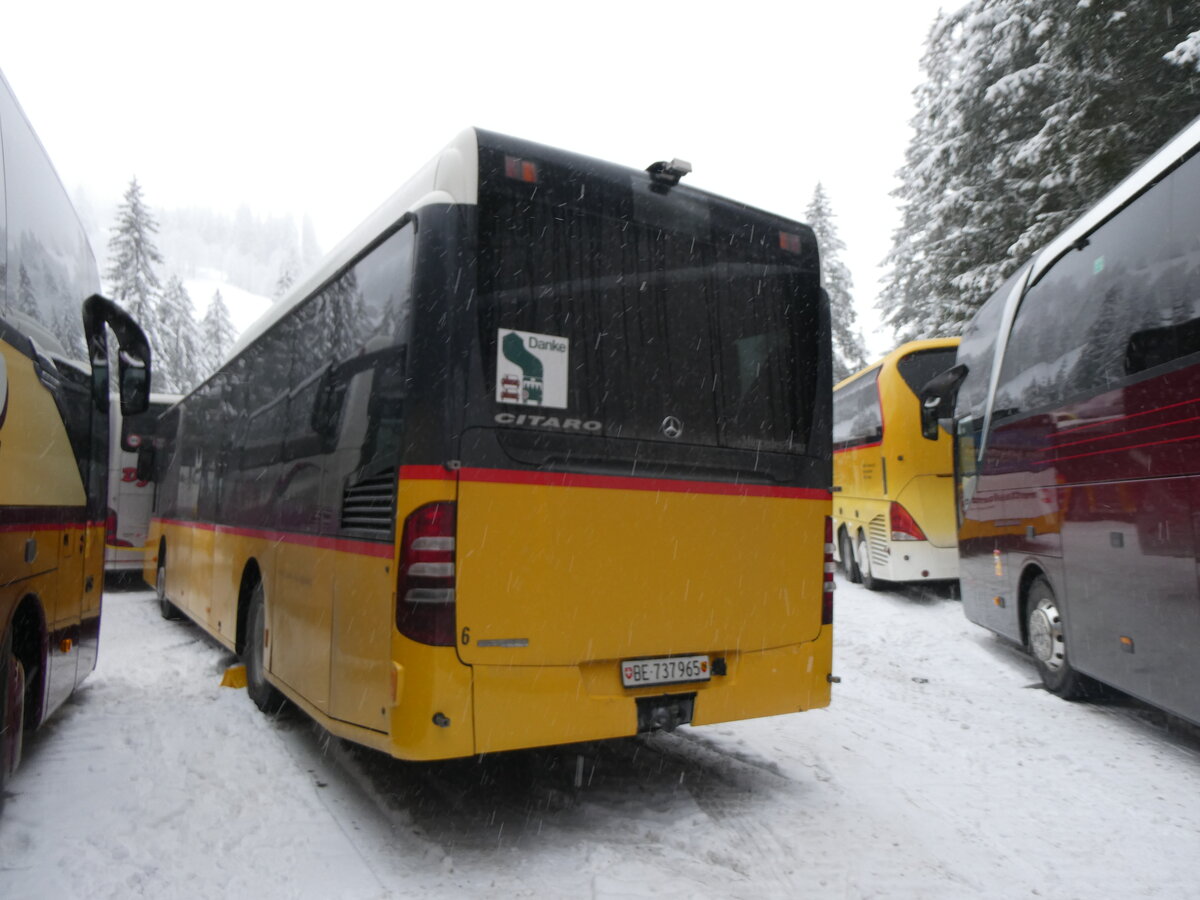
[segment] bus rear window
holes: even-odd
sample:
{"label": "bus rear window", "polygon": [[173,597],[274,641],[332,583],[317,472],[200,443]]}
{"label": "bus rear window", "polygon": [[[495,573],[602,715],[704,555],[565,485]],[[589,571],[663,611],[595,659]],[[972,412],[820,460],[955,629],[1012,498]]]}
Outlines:
{"label": "bus rear window", "polygon": [[[600,424],[604,436],[770,451],[801,452],[807,444],[820,356],[818,301],[800,257],[780,250],[777,227],[733,216],[731,207],[694,192],[651,196],[644,183],[562,177],[554,184],[548,175],[535,189],[516,181],[484,182],[480,197],[479,322],[484,367],[498,410],[529,411]],[[501,334],[512,342],[514,330],[538,353],[537,341],[565,346],[565,364],[536,399],[521,391],[522,373],[496,370],[504,364]],[[522,410],[521,405],[544,401],[550,409]]]}

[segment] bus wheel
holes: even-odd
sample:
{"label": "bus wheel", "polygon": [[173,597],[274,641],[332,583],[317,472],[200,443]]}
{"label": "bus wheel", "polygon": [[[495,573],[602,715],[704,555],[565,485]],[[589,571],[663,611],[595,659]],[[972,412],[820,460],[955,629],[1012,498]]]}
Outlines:
{"label": "bus wheel", "polygon": [[881,584],[879,580],[873,577],[869,546],[866,536],[860,533],[857,549],[856,563],[860,573],[863,586],[872,591],[881,590]]}
{"label": "bus wheel", "polygon": [[1047,690],[1065,699],[1072,700],[1079,699],[1096,694],[1097,683],[1075,670],[1069,661],[1065,637],[1065,620],[1052,589],[1045,577],[1039,576],[1031,583],[1028,596],[1026,628],[1027,646]]}
{"label": "bus wheel", "polygon": [[169,600],[166,594],[166,582],[165,563],[160,550],[160,558],[156,571],[156,593],[162,618],[170,620],[180,618],[181,614],[177,607]]}
{"label": "bus wheel", "polygon": [[247,633],[243,651],[243,660],[246,669],[247,691],[251,699],[261,711],[272,714],[279,711],[285,699],[265,678],[265,657],[264,653],[266,636],[264,594],[261,581],[254,588],[246,618]]}
{"label": "bus wheel", "polygon": [[12,651],[12,632],[10,628],[0,645],[0,810],[4,804],[4,788],[20,762],[23,740],[26,684],[24,666]]}
{"label": "bus wheel", "polygon": [[856,560],[852,542],[847,532],[842,530],[839,537],[839,548],[844,571],[849,582],[857,584],[862,582],[862,576]]}

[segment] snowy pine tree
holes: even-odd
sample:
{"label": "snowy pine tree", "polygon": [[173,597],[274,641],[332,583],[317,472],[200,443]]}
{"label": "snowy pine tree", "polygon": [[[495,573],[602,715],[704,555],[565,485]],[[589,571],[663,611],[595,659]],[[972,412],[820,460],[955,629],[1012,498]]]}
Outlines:
{"label": "snowy pine tree", "polygon": [[916,90],[918,109],[901,179],[902,222],[887,260],[891,268],[879,306],[902,339],[958,333],[977,308],[1015,267],[1104,194],[1200,111],[1193,69],[1187,68],[1189,31],[1200,18],[1200,0],[971,0],[955,13],[940,15],[930,32],[922,65],[928,80]]}
{"label": "snowy pine tree", "polygon": [[829,297],[832,335],[834,347],[833,374],[835,384],[867,365],[866,352],[861,330],[856,326],[857,316],[853,306],[851,277],[848,267],[840,260],[840,253],[845,250],[845,245],[839,237],[834,222],[835,217],[822,185],[818,182],[806,212],[806,219],[816,236],[820,255],[821,281]]}
{"label": "snowy pine tree", "polygon": [[295,278],[292,269],[286,265],[281,271],[272,293],[272,299],[277,301],[285,295],[295,283]]}
{"label": "snowy pine tree", "polygon": [[190,296],[179,278],[173,275],[169,278],[158,305],[158,341],[159,349],[154,376],[158,390],[174,393],[182,393],[196,386],[200,381],[202,369],[198,331]]}
{"label": "snowy pine tree", "polygon": [[78,359],[87,359],[88,355],[81,326],[74,314],[68,308],[58,308],[54,313],[54,320],[51,324],[51,330],[71,357]]}
{"label": "snowy pine tree", "polygon": [[18,285],[16,309],[34,321],[40,321],[41,317],[36,291],[31,278],[23,262],[19,265],[18,274]]}
{"label": "snowy pine tree", "polygon": [[[152,239],[158,228],[155,219],[143,200],[140,186],[134,176],[125,192],[108,245],[110,263],[105,275],[111,297],[123,305],[149,335],[158,333],[157,307],[161,286],[154,267],[162,263],[162,258]],[[157,349],[152,336],[152,349]]]}
{"label": "snowy pine tree", "polygon": [[237,338],[237,334],[220,291],[216,289],[200,325],[200,371],[198,380],[202,381],[211,375],[227,358]]}
{"label": "snowy pine tree", "polygon": [[1194,31],[1183,41],[1169,52],[1165,57],[1168,61],[1181,66],[1194,68],[1196,71],[1200,71],[1200,31]]}

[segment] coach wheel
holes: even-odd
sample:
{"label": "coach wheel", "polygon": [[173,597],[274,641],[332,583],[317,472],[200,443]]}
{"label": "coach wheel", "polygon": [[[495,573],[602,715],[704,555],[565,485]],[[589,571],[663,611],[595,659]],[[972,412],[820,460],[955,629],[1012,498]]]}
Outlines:
{"label": "coach wheel", "polygon": [[156,571],[156,593],[162,618],[170,620],[180,618],[180,611],[168,598],[166,594],[166,581],[165,562],[160,551],[160,558]]}
{"label": "coach wheel", "polygon": [[873,577],[869,543],[865,535],[860,533],[857,548],[856,562],[861,576],[861,583],[869,590],[875,591],[881,588],[880,581]]}
{"label": "coach wheel", "polygon": [[25,709],[26,679],[23,663],[12,651],[12,632],[10,628],[0,645],[0,810],[4,804],[4,787],[20,762],[23,740]]}
{"label": "coach wheel", "polygon": [[1026,626],[1027,646],[1046,688],[1053,693],[1066,699],[1078,699],[1096,694],[1098,684],[1075,670],[1069,661],[1065,635],[1065,619],[1050,585],[1044,577],[1039,576],[1031,583],[1028,597]]}
{"label": "coach wheel", "polygon": [[274,714],[283,706],[284,698],[265,678],[265,645],[266,637],[264,592],[260,582],[255,587],[251,598],[246,620],[247,633],[243,651],[243,660],[246,669],[247,689],[250,698],[261,711]]}
{"label": "coach wheel", "polygon": [[861,583],[862,577],[859,567],[856,561],[852,542],[847,532],[842,530],[839,537],[839,547],[843,569],[848,581],[855,584]]}

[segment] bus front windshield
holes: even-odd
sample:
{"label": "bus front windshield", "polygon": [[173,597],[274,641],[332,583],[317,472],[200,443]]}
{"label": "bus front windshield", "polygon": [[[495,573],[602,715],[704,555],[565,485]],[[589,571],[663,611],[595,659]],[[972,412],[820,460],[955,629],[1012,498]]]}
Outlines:
{"label": "bus front windshield", "polygon": [[[480,334],[487,380],[495,385],[497,410],[540,405],[538,412],[592,423],[606,437],[785,453],[806,452],[818,376],[819,308],[815,289],[815,259],[800,250],[800,236],[786,233],[787,223],[683,189],[661,192],[639,173],[622,182],[545,167],[538,185],[501,177],[482,180],[480,203]],[[538,356],[539,343],[561,354],[529,365],[543,368],[541,394],[529,395],[525,371],[506,370],[526,350]],[[676,431],[663,436],[668,417]]]}

